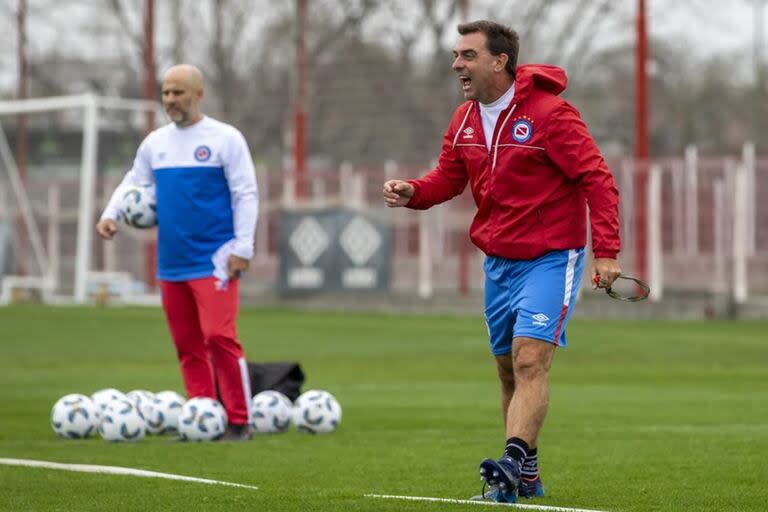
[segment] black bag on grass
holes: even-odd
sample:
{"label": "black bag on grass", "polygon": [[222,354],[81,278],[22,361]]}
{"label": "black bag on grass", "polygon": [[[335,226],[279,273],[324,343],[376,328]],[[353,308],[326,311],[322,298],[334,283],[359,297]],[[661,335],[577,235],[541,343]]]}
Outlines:
{"label": "black bag on grass", "polygon": [[247,365],[253,395],[265,390],[273,390],[278,391],[284,394],[293,401],[297,399],[301,393],[301,388],[305,380],[305,376],[298,362],[280,362],[260,363],[248,362]]}

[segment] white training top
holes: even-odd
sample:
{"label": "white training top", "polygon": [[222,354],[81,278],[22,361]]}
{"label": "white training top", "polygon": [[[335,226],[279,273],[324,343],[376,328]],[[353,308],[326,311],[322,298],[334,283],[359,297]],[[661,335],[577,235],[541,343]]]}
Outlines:
{"label": "white training top", "polygon": [[158,232],[158,278],[171,281],[189,280],[214,275],[213,255],[226,244],[229,253],[247,259],[253,256],[254,235],[258,213],[258,192],[253,164],[248,146],[242,134],[235,127],[205,116],[198,123],[182,128],[170,123],[150,133],[139,146],[132,168],[114,192],[101,218],[118,219],[121,188],[130,185],[156,185]]}

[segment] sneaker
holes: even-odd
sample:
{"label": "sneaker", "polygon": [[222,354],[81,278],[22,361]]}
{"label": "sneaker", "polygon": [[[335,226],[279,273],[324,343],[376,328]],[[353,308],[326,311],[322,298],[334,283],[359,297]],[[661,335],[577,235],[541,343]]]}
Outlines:
{"label": "sneaker", "polygon": [[512,493],[506,493],[500,490],[496,487],[490,487],[485,491],[485,486],[481,495],[471,497],[470,500],[475,501],[492,501],[500,503],[516,503],[516,496]]}
{"label": "sneaker", "polygon": [[240,425],[229,424],[220,439],[222,441],[247,441],[251,439],[253,435],[253,431],[249,424]]}
{"label": "sneaker", "polygon": [[518,493],[520,497],[529,498],[544,497],[545,493],[542,481],[538,474],[535,479],[531,480],[521,477],[518,489]]}
{"label": "sneaker", "polygon": [[517,497],[519,484],[521,477],[521,469],[520,464],[506,454],[497,461],[492,459],[485,459],[481,462],[479,470],[481,479],[493,489],[494,488],[498,490],[496,501],[501,501],[497,498],[503,498],[508,503],[514,503]]}

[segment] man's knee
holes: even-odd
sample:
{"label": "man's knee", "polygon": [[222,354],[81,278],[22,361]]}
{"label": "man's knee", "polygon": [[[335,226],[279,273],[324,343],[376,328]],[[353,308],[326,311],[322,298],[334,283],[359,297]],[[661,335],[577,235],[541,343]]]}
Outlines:
{"label": "man's knee", "polygon": [[533,380],[541,378],[546,378],[551,362],[554,349],[553,345],[543,341],[529,338],[516,338],[513,344],[512,360],[513,370],[518,380]]}
{"label": "man's knee", "polygon": [[231,355],[238,358],[243,356],[243,349],[236,337],[227,334],[217,333],[206,338],[206,342],[207,350],[215,357],[223,355]]}

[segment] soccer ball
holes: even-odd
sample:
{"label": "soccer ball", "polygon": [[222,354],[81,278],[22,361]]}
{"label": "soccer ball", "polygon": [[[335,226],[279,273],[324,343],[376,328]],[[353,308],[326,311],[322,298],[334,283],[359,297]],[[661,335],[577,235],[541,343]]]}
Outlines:
{"label": "soccer ball", "polygon": [[137,406],[145,420],[146,434],[159,434],[163,432],[163,428],[164,416],[162,412],[154,402],[144,402]]}
{"label": "soccer ball", "polygon": [[272,390],[267,390],[259,393],[253,397],[253,403],[251,411],[251,423],[257,434],[277,433],[287,431],[291,424],[291,420],[293,413],[293,405],[289,398],[280,392]]}
{"label": "soccer ball", "polygon": [[162,428],[160,415],[160,411],[155,410],[155,396],[152,392],[144,390],[134,390],[127,393],[126,397],[133,402],[141,413],[145,420],[146,430],[148,434],[156,434],[161,432]]}
{"label": "soccer ball", "polygon": [[222,405],[216,400],[206,397],[198,397],[188,400],[182,407],[178,425],[179,433],[182,440],[199,441],[207,441],[218,439],[224,432],[227,422],[227,415]]}
{"label": "soccer ball", "polygon": [[155,399],[152,405],[152,411],[149,417],[146,417],[148,430],[153,431],[157,429],[157,433],[177,433],[180,414],[185,401],[183,397],[174,391],[163,391],[155,394]]}
{"label": "soccer ball", "polygon": [[150,402],[154,401],[155,397],[154,393],[146,390],[132,390],[125,395],[130,400],[134,401],[138,406],[145,402]]}
{"label": "soccer ball", "polygon": [[101,422],[99,426],[99,432],[104,440],[111,441],[137,441],[143,439],[146,433],[145,419],[139,409],[133,401],[126,399],[117,399],[109,402],[102,413]]}
{"label": "soccer ball", "polygon": [[88,437],[97,429],[99,420],[97,409],[90,398],[81,394],[68,394],[59,399],[52,408],[51,415],[51,424],[55,432],[60,436],[66,438],[80,439]]}
{"label": "soccer ball", "polygon": [[300,395],[294,406],[294,421],[299,431],[313,434],[334,432],[338,427],[341,421],[342,413],[341,406],[333,395],[327,391],[319,390],[310,390]]}
{"label": "soccer ball", "polygon": [[97,415],[101,415],[110,401],[121,399],[128,399],[125,394],[118,390],[113,388],[105,388],[94,393],[91,397],[91,399],[96,407],[97,411]]}
{"label": "soccer ball", "polygon": [[156,201],[155,188],[153,184],[146,186],[129,186],[124,188],[121,192],[119,206],[120,216],[124,222],[130,226],[141,229],[151,228],[157,225]]}

